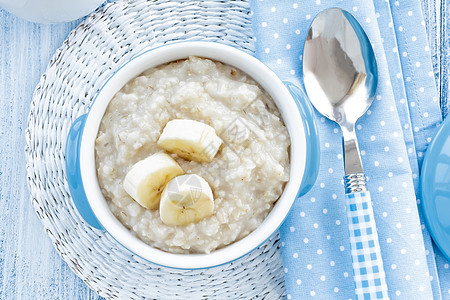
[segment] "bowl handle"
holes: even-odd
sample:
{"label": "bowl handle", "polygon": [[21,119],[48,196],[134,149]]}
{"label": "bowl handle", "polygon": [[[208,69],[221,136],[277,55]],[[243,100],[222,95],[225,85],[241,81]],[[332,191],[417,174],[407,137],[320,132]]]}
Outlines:
{"label": "bowl handle", "polygon": [[74,203],[78,211],[84,220],[90,225],[95,228],[103,230],[104,229],[96,217],[91,208],[85,193],[82,181],[80,169],[80,148],[82,135],[87,115],[86,113],[75,120],[70,129],[69,132],[66,144],[65,154],[66,174],[70,192]]}
{"label": "bowl handle", "polygon": [[305,169],[300,189],[297,197],[300,197],[306,194],[312,187],[317,179],[320,162],[320,148],[318,128],[314,115],[314,111],[305,93],[297,86],[289,82],[284,82],[286,86],[294,98],[302,118],[303,127],[304,127],[307,144],[306,145],[306,160]]}

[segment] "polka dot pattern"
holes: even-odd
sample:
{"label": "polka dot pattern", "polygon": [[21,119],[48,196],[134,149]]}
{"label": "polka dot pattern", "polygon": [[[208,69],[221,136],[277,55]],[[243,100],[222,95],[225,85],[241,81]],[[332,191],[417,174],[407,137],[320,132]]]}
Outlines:
{"label": "polka dot pattern", "polygon": [[[424,151],[430,142],[437,125],[440,121],[440,114],[439,105],[432,99],[437,99],[436,91],[430,56],[428,53],[430,49],[425,38],[419,39],[420,35],[425,36],[425,28],[417,28],[416,24],[423,24],[421,8],[418,1],[410,1],[399,6],[375,1],[375,9],[380,12],[383,22],[379,23],[380,31],[382,36],[396,35],[398,40],[385,38],[383,45],[390,61],[389,65],[394,95],[400,120],[403,124],[403,135],[408,151],[408,157],[412,171],[413,182],[415,191],[419,191],[418,186],[419,177],[417,176],[423,157]],[[429,232],[425,228],[422,233],[426,251],[433,251],[433,246]],[[437,277],[434,256],[427,256],[428,267],[433,275]],[[396,47],[406,59],[400,61],[398,56],[386,50]],[[435,280],[431,285],[435,295],[439,293],[439,283]],[[422,212],[419,208],[419,216],[423,220]],[[414,44],[407,42],[410,36]],[[382,25],[387,23],[394,24],[391,26]],[[434,117],[427,120],[430,115]],[[387,176],[392,177],[391,172]],[[411,209],[407,208],[409,214]]]}
{"label": "polka dot pattern", "polygon": [[[419,1],[367,1],[363,0],[343,1],[288,0],[283,3],[265,0],[251,0],[254,31],[257,38],[255,48],[257,56],[283,79],[300,85],[303,43],[309,26],[319,12],[328,7],[338,6],[353,12],[365,29],[374,45],[379,67],[379,84],[377,97],[369,111],[358,122],[357,129],[362,159],[368,179],[368,187],[371,192],[375,216],[391,298],[416,299],[418,294],[423,299],[433,299],[432,278],[437,278],[436,269],[426,260],[434,257],[425,253],[434,253],[427,232],[420,227],[415,189],[418,177],[413,178],[412,174],[419,174],[417,152],[424,152],[428,143],[426,137],[433,136],[428,127],[436,128],[436,109],[440,108],[437,100],[432,108],[429,104],[436,95],[432,77],[428,76],[431,65],[424,28],[415,28],[423,21]],[[318,180],[310,192],[296,201],[290,214],[280,230],[287,292],[294,299],[354,299],[353,273],[351,261],[342,179],[344,175],[340,127],[316,113],[321,138],[321,161]]]}

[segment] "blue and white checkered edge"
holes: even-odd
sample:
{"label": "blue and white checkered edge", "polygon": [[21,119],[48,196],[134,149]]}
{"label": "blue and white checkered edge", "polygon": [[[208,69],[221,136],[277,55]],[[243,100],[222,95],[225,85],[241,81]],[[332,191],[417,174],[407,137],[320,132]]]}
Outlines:
{"label": "blue and white checkered edge", "polygon": [[388,292],[378,239],[371,201],[370,193],[367,191],[355,193],[346,194],[347,219],[349,228],[354,279],[357,299],[389,299]]}

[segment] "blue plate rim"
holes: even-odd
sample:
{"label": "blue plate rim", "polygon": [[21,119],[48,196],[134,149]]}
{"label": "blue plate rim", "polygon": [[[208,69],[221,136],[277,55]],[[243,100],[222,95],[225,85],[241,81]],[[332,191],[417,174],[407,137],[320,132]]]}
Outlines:
{"label": "blue plate rim", "polygon": [[[438,131],[432,140],[426,152],[423,162],[420,183],[421,187],[422,209],[427,228],[432,236],[433,240],[447,260],[450,260],[450,240],[447,239],[448,236],[442,236],[442,230],[437,230],[441,227],[436,220],[434,211],[434,193],[433,186],[434,182],[433,180],[434,176],[433,176],[435,168],[438,162],[437,155],[441,150],[444,145],[446,140],[450,138],[450,118],[446,118],[441,125]],[[450,185],[450,178],[447,179]],[[450,195],[448,197],[450,201]]]}

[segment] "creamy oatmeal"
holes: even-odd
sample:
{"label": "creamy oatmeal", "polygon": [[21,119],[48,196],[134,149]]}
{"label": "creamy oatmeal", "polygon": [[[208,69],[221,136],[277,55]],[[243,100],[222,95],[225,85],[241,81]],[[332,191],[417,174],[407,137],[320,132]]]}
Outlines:
{"label": "creamy oatmeal", "polygon": [[[139,238],[149,245],[173,253],[208,253],[243,238],[260,225],[282,193],[285,184],[289,179],[289,154],[290,138],[273,101],[252,79],[236,68],[203,58],[192,57],[150,69],[128,83],[114,96],[102,120],[95,147],[98,178],[101,189],[114,215]],[[173,153],[169,153],[185,172],[199,175],[209,183],[214,195],[214,214],[200,221],[183,226],[169,226],[162,222],[158,210],[145,209],[130,197],[124,189],[123,182],[127,173],[135,163],[155,153],[165,152],[156,144],[167,122],[177,119],[191,119],[210,125],[224,142],[211,162],[200,163],[183,159]]]}

